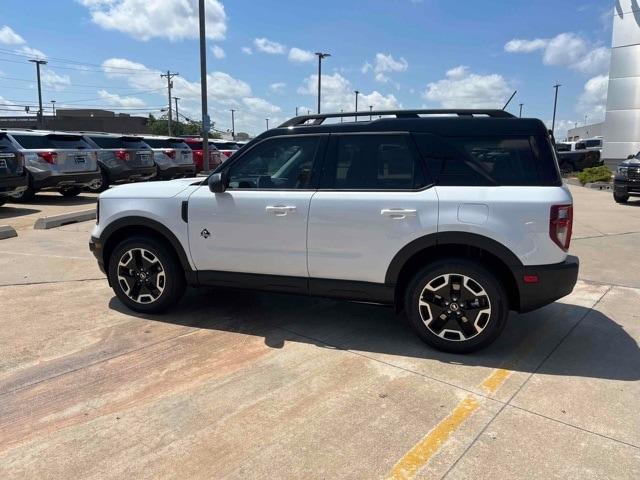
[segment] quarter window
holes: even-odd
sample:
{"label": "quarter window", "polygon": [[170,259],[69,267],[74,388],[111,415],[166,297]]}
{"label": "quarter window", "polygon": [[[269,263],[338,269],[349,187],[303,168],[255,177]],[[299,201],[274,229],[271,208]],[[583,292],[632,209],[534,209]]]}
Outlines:
{"label": "quarter window", "polygon": [[320,139],[318,136],[301,136],[299,137],[277,137],[266,140],[252,149],[231,165],[229,169],[229,189],[307,189],[310,185],[314,162]]}
{"label": "quarter window", "polygon": [[342,135],[336,137],[325,165],[323,179],[323,187],[328,189],[351,190],[410,190],[423,188],[426,184],[425,176],[419,161],[413,153],[409,146],[409,135],[388,135]]}

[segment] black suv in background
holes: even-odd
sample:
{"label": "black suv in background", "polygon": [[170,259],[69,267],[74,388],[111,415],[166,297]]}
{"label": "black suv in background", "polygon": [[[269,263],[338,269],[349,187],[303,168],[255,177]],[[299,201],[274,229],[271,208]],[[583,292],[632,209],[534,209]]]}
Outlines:
{"label": "black suv in background", "polygon": [[614,200],[618,203],[625,203],[629,200],[630,196],[640,196],[640,152],[636,156],[630,155],[628,159],[624,161],[617,167],[614,182]]}
{"label": "black suv in background", "polygon": [[4,205],[11,196],[20,194],[27,189],[28,180],[24,166],[24,157],[12,143],[5,133],[0,132],[0,206]]}
{"label": "black suv in background", "polygon": [[154,154],[150,147],[141,137],[102,133],[83,133],[88,142],[98,149],[98,161],[101,176],[100,181],[89,188],[93,192],[101,192],[105,190],[112,184],[149,180],[156,176],[157,168],[154,162]]}

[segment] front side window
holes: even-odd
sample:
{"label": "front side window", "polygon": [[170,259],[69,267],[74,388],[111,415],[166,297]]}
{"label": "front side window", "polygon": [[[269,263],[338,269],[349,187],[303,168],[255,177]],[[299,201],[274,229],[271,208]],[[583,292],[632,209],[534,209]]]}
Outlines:
{"label": "front side window", "polygon": [[411,190],[423,188],[426,184],[424,172],[416,157],[409,146],[409,135],[381,134],[383,135],[343,135],[336,137],[325,165],[322,184],[324,188],[343,190]]}
{"label": "front side window", "polygon": [[258,145],[231,165],[228,171],[230,189],[304,189],[309,188],[315,159],[320,137],[276,137],[265,141]]}

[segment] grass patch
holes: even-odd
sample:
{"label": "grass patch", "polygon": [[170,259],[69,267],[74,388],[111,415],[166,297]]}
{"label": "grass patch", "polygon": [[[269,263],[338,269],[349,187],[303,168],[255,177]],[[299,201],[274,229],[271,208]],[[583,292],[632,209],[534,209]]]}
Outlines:
{"label": "grass patch", "polygon": [[608,167],[603,165],[604,166],[600,166],[591,168],[587,168],[580,172],[576,175],[581,184],[584,185],[588,183],[601,182],[611,182],[612,174]]}

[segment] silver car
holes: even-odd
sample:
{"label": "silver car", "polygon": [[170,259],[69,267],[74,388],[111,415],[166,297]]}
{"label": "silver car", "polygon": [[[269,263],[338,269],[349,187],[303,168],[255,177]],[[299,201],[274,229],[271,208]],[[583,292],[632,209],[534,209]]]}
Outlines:
{"label": "silver car", "polygon": [[186,142],[181,138],[162,136],[143,136],[144,141],[150,146],[154,153],[154,161],[158,168],[157,178],[162,179],[168,179],[190,177],[194,177],[196,172],[196,166],[194,162],[193,152]]}
{"label": "silver car", "polygon": [[5,130],[6,136],[12,144],[23,156],[28,179],[27,189],[13,196],[20,201],[27,201],[32,199],[39,190],[57,190],[64,196],[70,197],[78,195],[84,187],[93,185],[100,180],[100,173],[97,164],[97,150],[90,145],[81,135],[50,131],[28,130]]}

